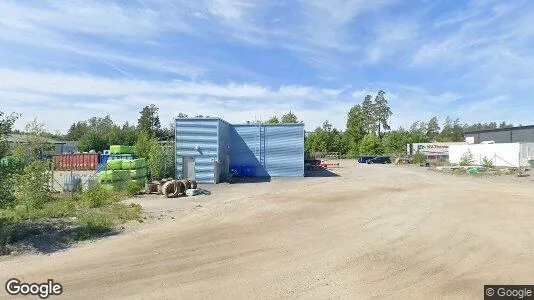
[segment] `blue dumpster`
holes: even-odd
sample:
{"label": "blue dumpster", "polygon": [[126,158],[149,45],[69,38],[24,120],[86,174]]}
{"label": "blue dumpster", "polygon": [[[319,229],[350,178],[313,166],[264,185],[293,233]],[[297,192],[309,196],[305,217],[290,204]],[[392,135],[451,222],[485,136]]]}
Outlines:
{"label": "blue dumpster", "polygon": [[230,169],[230,173],[231,173],[233,177],[240,177],[241,175],[241,167],[237,166],[231,166]]}
{"label": "blue dumpster", "polygon": [[254,166],[243,166],[241,170],[242,176],[247,177],[254,177],[256,170]]}

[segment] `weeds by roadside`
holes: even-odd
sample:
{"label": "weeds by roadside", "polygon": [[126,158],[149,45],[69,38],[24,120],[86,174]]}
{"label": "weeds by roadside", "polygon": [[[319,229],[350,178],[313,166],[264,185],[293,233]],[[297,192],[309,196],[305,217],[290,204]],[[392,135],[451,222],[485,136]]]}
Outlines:
{"label": "weeds by roadside", "polygon": [[72,241],[79,241],[94,238],[110,232],[117,226],[131,220],[141,221],[142,215],[142,209],[140,205],[134,204],[127,205],[119,202],[123,199],[140,190],[132,187],[128,190],[117,192],[105,190],[101,185],[96,185],[72,197],[68,196],[53,197],[40,203],[31,201],[25,202],[0,210],[0,255],[10,253],[13,249],[13,244],[30,237],[40,234],[39,226],[42,221],[58,220],[67,219],[76,227],[73,231]]}

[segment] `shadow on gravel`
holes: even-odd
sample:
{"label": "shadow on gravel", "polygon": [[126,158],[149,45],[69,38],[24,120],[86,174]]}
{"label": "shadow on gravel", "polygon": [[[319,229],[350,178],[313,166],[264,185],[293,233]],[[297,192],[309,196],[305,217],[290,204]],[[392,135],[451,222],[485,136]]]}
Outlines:
{"label": "shadow on gravel", "polygon": [[[79,241],[92,239],[115,235],[121,232],[114,230],[102,232],[90,232],[86,229],[75,224],[75,221],[55,219],[44,221],[45,220],[18,222],[9,224],[9,245],[0,246],[0,255],[6,255],[29,252],[36,252],[42,254],[48,254],[68,249],[74,244]],[[4,230],[8,228],[4,227]]]}
{"label": "shadow on gravel", "polygon": [[269,177],[232,177],[231,182],[229,183],[234,184],[253,183],[260,183],[271,182],[271,178]]}
{"label": "shadow on gravel", "polygon": [[337,174],[330,170],[323,168],[316,168],[312,170],[305,170],[305,177],[339,177],[341,176]]}

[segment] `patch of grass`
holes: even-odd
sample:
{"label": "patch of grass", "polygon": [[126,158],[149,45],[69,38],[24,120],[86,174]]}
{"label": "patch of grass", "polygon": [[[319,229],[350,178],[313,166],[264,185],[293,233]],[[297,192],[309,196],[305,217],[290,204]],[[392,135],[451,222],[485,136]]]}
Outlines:
{"label": "patch of grass", "polygon": [[411,160],[413,164],[418,164],[416,165],[425,164],[427,160],[427,159],[426,155],[424,153],[418,152],[413,155]]}
{"label": "patch of grass", "polygon": [[31,215],[30,219],[44,219],[65,218],[75,216],[76,208],[76,203],[72,199],[66,198],[59,198],[48,202],[43,205],[42,209],[34,210],[30,211]]}
{"label": "patch of grass", "polygon": [[140,191],[144,188],[140,183],[132,181],[130,181],[126,186],[124,190],[124,194],[128,197],[131,197],[140,193]]}
{"label": "patch of grass", "polygon": [[79,212],[77,216],[78,221],[81,226],[75,233],[74,240],[78,241],[90,239],[112,231],[116,226],[131,220],[140,220],[142,216],[142,209],[140,205],[136,204],[124,205],[126,204],[117,203],[111,205],[86,211]]}
{"label": "patch of grass", "polygon": [[451,170],[451,174],[456,175],[466,175],[466,170],[463,168],[456,168]]}
{"label": "patch of grass", "polygon": [[72,235],[64,238],[74,241],[79,241],[99,237],[112,231],[116,226],[129,221],[142,219],[142,209],[140,205],[118,203],[128,195],[123,192],[108,191],[100,186],[96,186],[74,197],[69,196],[57,197],[44,203],[38,207],[28,206],[24,203],[0,211],[0,255],[8,254],[12,251],[14,243],[43,233],[41,223],[55,222],[69,218],[69,222],[78,227],[73,231]]}
{"label": "patch of grass", "polygon": [[87,206],[92,208],[99,207],[113,203],[120,202],[121,198],[118,193],[105,189],[102,185],[98,184],[91,187],[87,190],[81,195],[81,199]]}
{"label": "patch of grass", "polygon": [[99,210],[95,210],[91,211],[82,212],[78,213],[77,219],[81,227],[78,229],[74,238],[76,240],[83,240],[109,232],[116,226],[115,219],[113,216]]}
{"label": "patch of grass", "polygon": [[109,214],[113,216],[117,219],[117,223],[123,223],[132,220],[137,220],[139,221],[142,217],[142,209],[141,205],[132,203],[128,205],[119,203],[109,207],[105,210],[110,213]]}

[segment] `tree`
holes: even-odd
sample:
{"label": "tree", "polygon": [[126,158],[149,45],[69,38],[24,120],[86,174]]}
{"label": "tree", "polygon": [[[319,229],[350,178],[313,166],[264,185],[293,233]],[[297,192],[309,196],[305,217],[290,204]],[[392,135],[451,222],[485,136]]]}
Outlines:
{"label": "tree", "polygon": [[450,142],[452,139],[453,131],[453,123],[450,117],[448,116],[447,116],[445,121],[444,126],[439,136],[439,140],[443,142]]}
{"label": "tree", "polygon": [[372,133],[368,134],[364,137],[360,146],[360,153],[363,154],[375,155],[384,153],[383,152],[380,143],[380,141],[376,135]]}
{"label": "tree", "polygon": [[374,121],[376,121],[376,125],[378,132],[378,136],[381,140],[381,128],[385,131],[390,130],[390,125],[389,127],[388,120],[393,114],[389,106],[388,102],[385,98],[385,92],[382,90],[380,90],[375,98],[375,101],[373,105]]}
{"label": "tree", "polygon": [[298,123],[298,120],[295,114],[293,114],[290,110],[287,114],[283,115],[281,119],[281,123]]}
{"label": "tree", "polygon": [[331,137],[330,139],[331,143],[329,148],[329,152],[336,152],[340,154],[340,155],[344,155],[347,153],[348,149],[348,145],[345,133],[337,130],[335,127],[330,133]]}
{"label": "tree", "polygon": [[279,124],[280,122],[278,118],[279,117],[274,116],[265,122],[268,124]]}
{"label": "tree", "polygon": [[188,115],[183,113],[179,113],[176,117],[177,118],[188,118]]}
{"label": "tree", "polygon": [[[84,152],[92,150],[99,152],[109,149],[110,145],[115,144],[122,144],[126,140],[122,140],[126,138],[122,134],[121,128],[112,121],[111,116],[108,115],[104,117],[93,117],[86,121],[89,130],[78,140],[78,150]],[[131,136],[133,133],[130,133]]]}
{"label": "tree", "polygon": [[149,155],[152,145],[152,138],[153,138],[150,134],[145,131],[141,131],[139,134],[138,139],[135,145],[137,153],[139,157],[148,159]]}
{"label": "tree", "polygon": [[89,127],[86,121],[79,121],[79,122],[73,123],[69,129],[65,138],[67,140],[73,141],[77,141],[84,135],[89,131]]}
{"label": "tree", "polygon": [[13,113],[4,117],[4,112],[0,111],[0,158],[1,158],[6,155],[8,151],[7,136],[12,132],[12,128],[16,120],[18,119],[19,115]]}
{"label": "tree", "polygon": [[305,152],[309,155],[313,153],[322,153],[327,152],[326,139],[326,138],[321,127],[317,127],[314,131],[309,133],[305,140]]}
{"label": "tree", "polygon": [[148,168],[150,172],[150,178],[153,180],[161,178],[163,168],[164,160],[165,159],[163,154],[162,147],[158,142],[157,138],[151,135],[145,131],[141,131],[137,143],[135,144],[138,156],[146,159],[147,161]]}
{"label": "tree", "polygon": [[127,122],[126,122],[119,131],[118,137],[118,141],[117,142],[113,141],[114,143],[112,144],[119,144],[131,146],[135,144],[137,140],[138,136],[138,132],[136,127],[135,125],[131,125]]}
{"label": "tree", "polygon": [[432,117],[434,118],[431,118],[427,125],[427,130],[426,134],[429,139],[435,141],[438,136],[440,133],[440,129],[437,117]]}
{"label": "tree", "polygon": [[370,95],[366,95],[363,102],[362,103],[361,107],[362,113],[362,120],[364,128],[365,133],[368,134],[376,131],[377,116],[375,114],[375,109],[374,105],[372,101],[372,96]]}
{"label": "tree", "polygon": [[347,149],[349,156],[354,157],[358,155],[359,151],[359,145],[366,133],[366,122],[364,113],[361,105],[355,105],[349,110],[348,115],[346,126],[345,139],[347,143]]}
{"label": "tree", "polygon": [[513,127],[513,124],[509,123],[511,124],[507,124],[506,121],[502,121],[504,122],[500,123],[499,128],[509,128]]}
{"label": "tree", "polygon": [[101,136],[98,132],[94,131],[90,131],[81,137],[78,142],[78,150],[81,152],[87,152],[93,150],[99,152],[109,149],[111,144],[105,137]]}
{"label": "tree", "polygon": [[427,132],[427,126],[425,122],[419,121],[418,122],[414,122],[411,126],[409,132],[409,140],[413,143],[424,143],[429,142],[429,140],[426,134]]}
{"label": "tree", "polygon": [[451,133],[451,138],[452,142],[463,142],[464,140],[464,129],[460,122],[460,119],[457,118],[453,123]]}
{"label": "tree", "polygon": [[394,130],[389,132],[385,134],[382,140],[382,147],[385,153],[398,155],[406,152],[406,148],[407,144],[411,144],[409,132],[408,132],[402,128],[397,129],[399,130]]}
{"label": "tree", "polygon": [[161,133],[161,127],[160,120],[158,114],[158,109],[153,103],[149,106],[145,106],[140,113],[141,115],[138,121],[138,127],[139,131],[144,131],[154,136],[159,136]]}
{"label": "tree", "polygon": [[40,123],[35,119],[25,126],[25,140],[18,143],[14,145],[14,149],[13,154],[18,160],[27,163],[45,158],[45,155],[55,150],[55,145],[49,142],[45,135],[45,128],[44,123]]}
{"label": "tree", "polygon": [[[14,192],[14,187],[17,181],[16,173],[19,171],[18,168],[13,168],[0,164],[0,210],[14,203],[15,199]],[[8,148],[7,138],[8,134],[12,132],[13,126],[19,115],[13,113],[4,117],[4,113],[0,110],[0,158],[1,158],[8,154]],[[0,232],[2,226],[1,222],[2,218],[0,215]],[[2,246],[1,235],[0,237],[0,251]]]}

